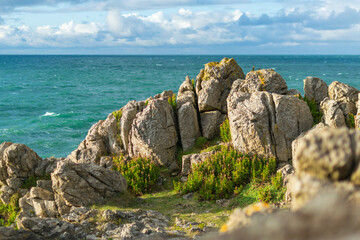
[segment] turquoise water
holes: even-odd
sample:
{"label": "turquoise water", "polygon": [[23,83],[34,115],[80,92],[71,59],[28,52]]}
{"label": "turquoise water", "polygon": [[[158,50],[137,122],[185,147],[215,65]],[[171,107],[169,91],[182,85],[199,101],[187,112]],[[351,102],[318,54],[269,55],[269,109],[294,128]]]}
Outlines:
{"label": "turquoise water", "polygon": [[[175,93],[187,74],[194,79],[205,63],[212,61],[220,61],[224,56],[0,56],[0,142],[9,141],[23,143],[35,150],[42,157],[54,156],[64,157],[74,150],[85,137],[91,125],[101,119],[105,119],[109,113],[120,108],[131,100],[141,100],[166,90],[173,90]],[[273,68],[282,75],[287,82],[289,88],[295,88],[302,91],[303,79],[307,76],[318,76],[328,83],[337,80],[351,85],[360,89],[360,56],[225,56],[234,57],[245,73],[249,72],[255,64],[256,68]]]}

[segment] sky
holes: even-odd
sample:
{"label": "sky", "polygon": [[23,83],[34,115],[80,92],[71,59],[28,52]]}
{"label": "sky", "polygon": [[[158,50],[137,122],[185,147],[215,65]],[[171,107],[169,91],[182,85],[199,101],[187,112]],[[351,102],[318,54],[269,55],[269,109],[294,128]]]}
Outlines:
{"label": "sky", "polygon": [[0,54],[360,54],[360,0],[309,0],[305,1],[285,0],[131,0],[0,0]]}

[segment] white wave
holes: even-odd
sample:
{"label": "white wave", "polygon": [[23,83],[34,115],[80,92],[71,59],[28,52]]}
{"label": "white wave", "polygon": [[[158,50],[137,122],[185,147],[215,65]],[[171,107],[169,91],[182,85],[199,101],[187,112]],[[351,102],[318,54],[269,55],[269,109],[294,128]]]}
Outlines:
{"label": "white wave", "polygon": [[156,64],[156,66],[162,66],[162,64]]}
{"label": "white wave", "polygon": [[342,75],[344,73],[337,73],[337,75]]}
{"label": "white wave", "polygon": [[58,116],[61,114],[57,114],[53,112],[46,112],[45,114],[40,117],[46,117],[48,116],[51,117],[49,116],[53,117]]}

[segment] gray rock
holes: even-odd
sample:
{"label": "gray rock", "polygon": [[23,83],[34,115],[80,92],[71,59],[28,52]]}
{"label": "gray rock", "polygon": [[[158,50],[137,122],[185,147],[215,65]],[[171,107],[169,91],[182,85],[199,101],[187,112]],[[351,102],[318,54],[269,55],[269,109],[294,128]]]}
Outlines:
{"label": "gray rock", "polygon": [[67,161],[60,162],[55,170],[51,175],[52,185],[55,196],[56,203],[59,209],[60,214],[62,215],[69,212],[70,208],[73,206],[79,207],[101,202],[110,197],[126,191],[127,186],[125,178],[117,172],[109,170],[94,164],[77,164]]}
{"label": "gray rock", "polygon": [[246,75],[245,81],[242,82],[240,86],[240,90],[244,92],[251,93],[255,92],[256,91],[266,91],[272,93],[283,94],[287,94],[288,89],[285,81],[280,74],[276,72],[272,69],[261,69],[263,70],[251,71]]}
{"label": "gray rock", "polygon": [[337,129],[327,128],[322,128],[321,130],[309,132],[305,138],[300,138],[298,145],[294,159],[293,158],[296,174],[299,175],[305,173],[320,179],[342,180],[350,177],[353,167],[355,163],[355,159],[360,159],[360,147],[358,147],[357,142],[360,138],[360,133],[355,131],[351,131],[346,128]]}
{"label": "gray rock", "polygon": [[[358,98],[359,100],[358,100],[356,105],[357,109],[357,113],[355,117],[355,128],[358,129],[360,128],[360,102],[360,98]],[[359,93],[358,96],[360,95]]]}
{"label": "gray rock", "polygon": [[220,62],[212,62],[205,65],[205,69],[202,69],[196,79],[196,93],[198,97],[198,104],[200,112],[218,110],[225,114],[227,113],[227,108],[226,99],[233,83],[237,79],[244,79],[244,74],[241,68],[234,59],[223,58]]}
{"label": "gray rock", "polygon": [[191,102],[186,102],[188,103],[183,104],[178,111],[178,120],[180,137],[183,150],[186,151],[190,149],[195,145],[196,141],[197,138],[201,136],[198,119],[198,114],[194,106]]}
{"label": "gray rock", "polygon": [[346,127],[346,120],[345,115],[341,107],[340,103],[334,100],[330,100],[329,98],[325,98],[321,103],[320,105],[320,109],[323,113],[322,122],[327,125],[334,128]]}
{"label": "gray rock", "polygon": [[267,92],[261,92],[245,93],[240,91],[241,85],[235,85],[228,98],[229,120],[232,139],[233,144],[236,149],[242,152],[252,153],[260,155],[268,158],[275,157],[280,161],[288,161],[291,157],[291,144],[294,139],[303,132],[311,128],[313,121],[309,108],[305,102],[293,96],[274,94]]}
{"label": "gray rock", "polygon": [[196,101],[195,90],[193,85],[192,82],[188,76],[186,76],[185,81],[180,85],[179,90],[177,96],[177,109],[179,110],[182,106],[183,105],[189,102],[194,105],[195,108],[197,105]]}
{"label": "gray rock", "polygon": [[137,114],[136,118],[133,123],[129,136],[129,153],[130,157],[143,157],[152,159],[158,162],[158,164],[168,166],[174,161],[177,147],[176,145],[178,140],[177,133],[175,126],[175,120],[174,113],[172,108],[166,99],[161,98],[159,99],[154,99],[149,101],[147,107],[142,112]]}
{"label": "gray rock", "polygon": [[326,83],[321,79],[316,77],[312,77],[310,76],[303,80],[304,84],[304,89],[305,97],[310,100],[314,99],[313,100],[319,105],[327,96],[328,98],[328,87]]}
{"label": "gray rock", "polygon": [[287,91],[286,94],[287,95],[297,96],[301,95],[301,92],[299,90],[295,89],[291,89]]}
{"label": "gray rock", "polygon": [[351,113],[356,116],[357,112],[356,104],[358,100],[358,98],[359,90],[353,87],[343,83],[336,81],[329,85],[328,90],[329,96],[331,100],[334,100],[340,103],[340,106],[344,113],[344,114],[349,115],[347,114]]}
{"label": "gray rock", "polygon": [[122,109],[122,116],[120,122],[120,131],[121,139],[123,146],[126,151],[128,151],[129,138],[129,134],[133,122],[136,117],[136,114],[140,112],[146,107],[145,105],[145,101],[139,101],[141,102],[133,101],[129,101]]}
{"label": "gray rock", "polygon": [[[360,210],[358,206],[349,203],[346,198],[340,193],[336,191],[329,191],[319,193],[316,198],[311,201],[307,206],[295,212],[288,211],[284,210],[275,212],[271,214],[260,215],[252,219],[251,223],[243,227],[239,226],[237,230],[212,238],[219,240],[232,240],[239,239],[239,235],[243,239],[253,240],[257,239],[280,240],[286,240],[290,239],[297,240],[307,239],[311,240],[330,239],[328,240],[347,239],[356,239],[360,238],[360,231],[358,227],[360,220],[358,212]],[[260,232],[258,226],[262,226]]]}
{"label": "gray rock", "polygon": [[105,120],[101,120],[92,126],[89,131],[85,139],[80,144],[77,149],[72,152],[67,158],[74,162],[81,163],[94,163],[99,164],[100,159],[102,156],[117,155],[122,152],[120,143],[117,137],[118,133],[117,122],[115,118],[111,112]]}
{"label": "gray rock", "polygon": [[46,239],[40,236],[30,231],[21,229],[22,230],[16,230],[12,227],[0,227],[0,238],[3,240],[44,240]]}
{"label": "gray rock", "polygon": [[206,112],[200,113],[200,117],[202,130],[202,136],[206,137],[208,139],[212,139],[219,131],[221,112],[219,111],[210,111]]}

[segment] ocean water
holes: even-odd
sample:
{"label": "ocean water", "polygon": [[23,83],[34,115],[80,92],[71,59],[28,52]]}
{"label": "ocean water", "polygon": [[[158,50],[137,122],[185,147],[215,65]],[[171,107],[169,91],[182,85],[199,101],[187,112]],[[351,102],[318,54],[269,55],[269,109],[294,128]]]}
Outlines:
{"label": "ocean water", "polygon": [[282,75],[287,82],[289,88],[295,88],[302,91],[304,77],[313,76],[319,77],[329,84],[334,81],[340,81],[360,89],[360,56],[244,56],[227,56],[0,56],[0,142],[8,141],[26,144],[33,149],[42,157],[64,157],[74,150],[85,137],[90,127],[100,119],[105,119],[109,113],[120,108],[131,100],[143,100],[164,90],[172,90],[176,92],[187,74],[194,79],[206,62],[219,61],[224,57],[234,57],[245,73],[249,72],[253,68],[273,68]]}

